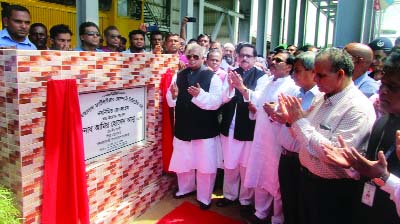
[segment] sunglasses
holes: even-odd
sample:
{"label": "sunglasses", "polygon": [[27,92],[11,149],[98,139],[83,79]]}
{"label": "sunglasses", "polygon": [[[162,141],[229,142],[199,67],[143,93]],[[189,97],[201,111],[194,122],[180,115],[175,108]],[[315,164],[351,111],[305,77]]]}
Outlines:
{"label": "sunglasses", "polygon": [[197,55],[186,55],[187,59],[189,60],[193,57],[194,60],[198,60],[200,57]]}
{"label": "sunglasses", "polygon": [[111,35],[109,36],[113,39],[116,38],[120,39],[121,37],[121,35]]}
{"label": "sunglasses", "polygon": [[100,36],[100,33],[99,32],[89,31],[90,32],[86,32],[85,35],[92,36]]}

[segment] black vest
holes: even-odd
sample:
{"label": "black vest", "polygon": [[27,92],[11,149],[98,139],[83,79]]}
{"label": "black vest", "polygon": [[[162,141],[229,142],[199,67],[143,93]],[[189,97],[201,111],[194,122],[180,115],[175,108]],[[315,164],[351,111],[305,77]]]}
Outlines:
{"label": "black vest", "polygon": [[[400,219],[397,213],[395,205],[391,199],[389,194],[378,187],[376,189],[374,201],[372,208],[360,202],[365,181],[369,181],[369,178],[363,178],[360,182],[358,197],[359,208],[356,214],[355,220],[358,223],[368,224],[379,223],[400,223]],[[381,149],[388,156],[388,150],[395,145],[395,131],[400,129],[400,116],[392,115],[385,115],[375,122],[371,134],[368,145],[366,156],[369,160],[377,160],[377,154]],[[400,178],[400,162],[396,155],[395,149],[387,158],[389,172]]]}
{"label": "black vest", "polygon": [[189,141],[199,139],[204,139],[216,137],[219,134],[217,110],[204,110],[191,103],[192,97],[187,90],[189,86],[196,86],[198,82],[204,91],[208,92],[210,87],[211,80],[214,75],[212,71],[203,66],[199,70],[193,71],[188,68],[178,73],[176,82],[179,90],[175,108],[175,129],[174,133],[176,138],[185,141]]}
{"label": "black vest", "polygon": [[[234,135],[234,139],[241,141],[251,141],[253,140],[255,125],[255,120],[249,120],[249,111],[248,109],[249,103],[245,102],[241,93],[236,90],[235,95],[228,103],[224,104],[221,108],[222,117],[221,126],[221,133],[225,136],[229,136],[229,128],[232,122],[235,110],[236,108],[236,113]],[[236,72],[241,75],[244,85],[249,89],[254,91],[256,87],[258,79],[264,75],[263,72],[254,67],[245,73],[241,67],[235,69]]]}

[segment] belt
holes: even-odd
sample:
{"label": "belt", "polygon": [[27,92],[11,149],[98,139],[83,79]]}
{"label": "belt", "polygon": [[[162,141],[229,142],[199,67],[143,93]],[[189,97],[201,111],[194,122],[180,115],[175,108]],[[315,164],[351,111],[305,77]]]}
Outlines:
{"label": "belt", "polygon": [[298,157],[299,154],[297,152],[293,152],[288,150],[285,148],[281,146],[282,150],[281,154],[285,156],[292,157]]}

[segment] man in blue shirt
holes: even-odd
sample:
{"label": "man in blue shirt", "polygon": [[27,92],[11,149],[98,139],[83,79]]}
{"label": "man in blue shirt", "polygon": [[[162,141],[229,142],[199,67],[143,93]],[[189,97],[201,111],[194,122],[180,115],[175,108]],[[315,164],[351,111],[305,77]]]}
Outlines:
{"label": "man in blue shirt", "polygon": [[31,50],[36,50],[36,47],[27,37],[29,30],[31,20],[30,17],[30,13],[28,9],[22,6],[18,5],[10,5],[5,8],[4,13],[3,23],[5,28],[0,31],[0,47],[5,48],[11,48]]}
{"label": "man in blue shirt", "polygon": [[352,78],[355,85],[359,88],[362,93],[368,97],[368,98],[377,93],[378,93],[379,85],[375,80],[368,76],[369,72],[368,70],[372,62],[373,58],[373,52],[369,46],[361,43],[350,43],[345,46],[344,50],[346,50],[352,57],[354,65],[354,70]]}

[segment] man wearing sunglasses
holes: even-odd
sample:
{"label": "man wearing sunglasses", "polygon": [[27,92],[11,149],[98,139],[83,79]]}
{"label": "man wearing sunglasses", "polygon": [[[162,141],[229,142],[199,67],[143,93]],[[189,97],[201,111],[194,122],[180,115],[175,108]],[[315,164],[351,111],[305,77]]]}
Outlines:
{"label": "man wearing sunglasses", "polygon": [[84,22],[80,24],[79,29],[79,33],[81,42],[81,46],[74,49],[76,51],[96,51],[101,52],[103,51],[97,47],[99,47],[100,39],[100,34],[98,26],[95,23],[91,22]]}
{"label": "man wearing sunglasses", "polygon": [[205,48],[195,43],[188,45],[185,53],[189,62],[188,67],[177,74],[173,79],[171,83],[170,89],[167,93],[167,102],[170,107],[175,107],[175,124],[173,144],[174,149],[172,155],[169,168],[170,171],[176,172],[178,183],[178,191],[173,194],[174,198],[182,198],[191,194],[197,191],[197,200],[202,210],[209,209],[211,205],[211,198],[215,181],[217,168],[221,166],[218,160],[219,139],[218,124],[218,115],[217,110],[220,106],[222,102],[222,80],[217,76],[203,64],[203,57],[205,53]]}
{"label": "man wearing sunglasses", "polygon": [[121,37],[120,33],[117,27],[115,26],[109,26],[104,30],[104,34],[106,45],[101,48],[104,52],[118,52],[119,50],[121,39],[120,39]]}

